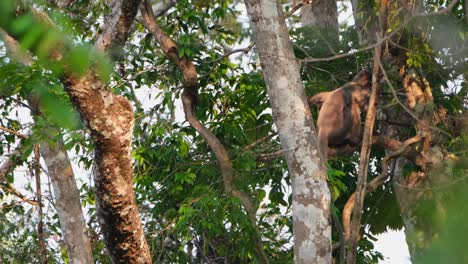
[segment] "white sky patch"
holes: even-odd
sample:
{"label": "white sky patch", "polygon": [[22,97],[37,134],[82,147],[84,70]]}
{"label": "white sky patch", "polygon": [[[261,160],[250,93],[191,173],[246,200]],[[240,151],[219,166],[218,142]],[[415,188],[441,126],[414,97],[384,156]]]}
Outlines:
{"label": "white sky patch", "polygon": [[408,247],[405,239],[405,235],[403,230],[398,231],[390,231],[377,236],[378,240],[374,243],[375,249],[384,255],[384,260],[379,263],[381,264],[396,264],[394,263],[403,264],[411,264]]}

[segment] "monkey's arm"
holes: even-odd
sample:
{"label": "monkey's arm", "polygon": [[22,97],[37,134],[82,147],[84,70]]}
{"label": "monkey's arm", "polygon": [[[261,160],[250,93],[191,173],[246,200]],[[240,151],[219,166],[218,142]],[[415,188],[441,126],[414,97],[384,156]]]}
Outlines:
{"label": "monkey's arm", "polygon": [[308,99],[308,103],[311,105],[319,105],[319,106],[323,104],[323,103],[330,94],[332,92],[322,92]]}

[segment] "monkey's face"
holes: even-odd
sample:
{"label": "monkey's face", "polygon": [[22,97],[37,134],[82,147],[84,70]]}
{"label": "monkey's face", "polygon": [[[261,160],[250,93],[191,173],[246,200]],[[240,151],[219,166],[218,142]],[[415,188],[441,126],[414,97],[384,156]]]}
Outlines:
{"label": "monkey's face", "polygon": [[366,86],[360,86],[359,89],[355,89],[353,93],[353,98],[354,102],[358,104],[361,110],[366,111],[367,111],[367,108],[371,91],[371,87],[368,85]]}
{"label": "monkey's face", "polygon": [[364,70],[360,72],[353,78],[353,82],[357,83],[358,84],[364,89],[371,89],[372,81],[372,76],[370,72],[366,70]]}

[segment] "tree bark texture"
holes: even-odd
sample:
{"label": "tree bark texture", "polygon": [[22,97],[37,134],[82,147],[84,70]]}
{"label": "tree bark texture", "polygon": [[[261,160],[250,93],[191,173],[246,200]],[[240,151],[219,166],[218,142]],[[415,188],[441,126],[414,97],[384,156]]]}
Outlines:
{"label": "tree bark texture", "polygon": [[300,67],[295,58],[282,11],[281,3],[264,0],[245,0],[246,6],[255,37],[255,41],[265,80],[274,119],[285,155],[292,181],[293,205],[293,227],[295,263],[331,263],[330,193],[327,183],[327,175],[322,162],[319,158],[316,146],[316,134],[299,71]]}
{"label": "tree bark texture", "polygon": [[315,0],[310,4],[304,5],[301,9],[301,20],[302,26],[312,26],[323,29],[332,29],[338,31],[338,21],[337,2],[334,0]]}
{"label": "tree bark texture", "polygon": [[[83,76],[78,76],[65,70],[64,75],[64,83],[73,103],[90,132],[95,148],[95,156],[94,173],[97,210],[106,246],[114,263],[151,263],[151,257],[144,233],[135,199],[133,188],[133,170],[131,152],[131,141],[134,121],[133,110],[128,100],[112,93],[107,85],[94,69],[90,68]],[[128,36],[128,32],[138,10],[140,0],[120,0],[112,2],[109,14],[105,20],[105,28],[96,43],[96,49],[110,53],[115,57],[119,57],[119,50],[124,44]],[[55,50],[49,52],[49,58],[57,60],[63,59],[68,45],[65,41],[61,43],[54,43]],[[0,20],[0,26],[15,33],[6,19]],[[45,23],[42,18],[36,24]],[[48,24],[50,31],[55,29]]]}
{"label": "tree bark texture", "polygon": [[[88,236],[85,220],[83,214],[78,190],[74,174],[67,152],[63,143],[63,139],[59,136],[51,139],[40,144],[40,151],[46,165],[47,171],[52,183],[56,203],[55,205],[68,254],[68,258],[71,264],[88,263],[93,263],[93,258],[90,240]],[[32,59],[30,55],[19,51],[19,43],[5,33],[3,33],[3,40],[12,59],[27,65],[32,64]],[[39,108],[39,98],[32,96],[29,103],[33,110],[35,115],[41,115]],[[44,133],[57,135],[61,132],[56,128],[51,127]]]}

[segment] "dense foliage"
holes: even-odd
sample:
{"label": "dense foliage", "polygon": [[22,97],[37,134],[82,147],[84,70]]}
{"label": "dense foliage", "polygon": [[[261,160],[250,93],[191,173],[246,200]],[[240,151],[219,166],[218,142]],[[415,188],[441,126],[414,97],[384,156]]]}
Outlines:
{"label": "dense foliage", "polygon": [[[79,1],[65,8],[59,8],[51,1],[35,1],[35,7],[47,13],[74,45],[70,58],[73,69],[79,74],[92,65],[99,68],[103,76],[111,76],[108,80],[114,92],[128,98],[133,104],[136,120],[133,139],[134,185],[147,240],[155,263],[223,262],[226,258],[232,263],[255,263],[253,229],[238,199],[226,196],[216,159],[206,143],[185,120],[181,109],[182,75],[161,50],[137,17],[131,37],[116,61],[112,63],[93,52],[91,45],[102,26],[102,17],[109,11],[105,1]],[[179,57],[188,56],[195,64],[198,72],[200,92],[196,114],[205,125],[210,128],[227,148],[234,167],[236,186],[251,195],[259,207],[257,219],[266,252],[272,263],[292,263],[291,189],[286,164],[282,157],[263,158],[262,154],[275,152],[281,149],[272,118],[261,70],[258,65],[243,4],[237,1],[184,0],[177,3],[157,19],[161,27],[179,46]],[[0,263],[34,263],[39,252],[36,227],[37,209],[12,194],[9,184],[14,184],[27,197],[34,197],[34,185],[28,169],[33,160],[32,153],[33,145],[51,135],[44,135],[47,126],[60,127],[75,165],[96,261],[109,264],[96,217],[92,178],[93,146],[60,81],[63,69],[38,56],[32,65],[26,66],[11,60],[0,41],[0,86],[1,126],[30,136],[24,139],[12,133],[0,132],[0,154],[5,156],[20,144],[22,156],[16,160],[17,169],[1,179],[0,200]],[[407,64],[425,75],[431,86],[436,109],[444,109],[448,123],[441,122],[436,126],[445,132],[438,143],[443,149],[459,156],[457,161],[441,164],[439,169],[452,177],[427,195],[441,195],[442,204],[424,204],[420,210],[434,229],[443,231],[421,263],[443,259],[448,263],[461,263],[454,252],[464,251],[463,234],[467,231],[461,215],[466,215],[466,161],[467,131],[461,128],[466,119],[467,94],[468,90],[466,58],[467,19],[462,0],[446,15],[415,19],[406,25],[401,44],[407,51]],[[377,263],[383,256],[373,248],[375,236],[389,230],[401,229],[403,224],[391,181],[366,197],[363,238],[360,242],[359,263]],[[342,24],[338,33],[299,27],[297,15],[287,18],[297,57],[301,59],[326,57],[358,50],[363,47],[354,26],[347,23]],[[338,87],[349,80],[361,67],[369,67],[372,57],[371,48],[329,61],[303,63],[302,74],[308,95]],[[333,209],[338,216],[355,187],[358,159],[358,153],[332,159],[329,163],[329,180],[335,202]],[[44,172],[45,230],[50,263],[61,263],[67,260],[52,196]],[[383,85],[379,109],[396,113],[405,111],[395,100],[388,85]],[[385,149],[376,146],[372,149],[370,179],[378,176]],[[40,96],[45,118],[36,116],[32,119],[28,109],[28,100],[33,93]],[[397,138],[403,140],[414,135],[414,125],[403,123]],[[34,31],[39,29],[32,27],[28,38],[20,40],[24,49],[48,43],[34,43]],[[395,87],[399,87],[398,69],[386,64],[387,73]],[[445,1],[426,1],[424,8],[431,12],[446,5]],[[382,133],[386,123],[395,121],[378,119],[376,133]],[[446,207],[446,216],[432,215],[433,207]],[[396,19],[388,28],[395,29],[401,26],[401,20]],[[339,14],[352,7],[339,3]],[[339,241],[338,231],[334,229],[334,240]],[[444,254],[433,256],[438,248]],[[243,48],[242,52],[230,53],[237,48]],[[266,137],[262,143],[250,145]]]}

